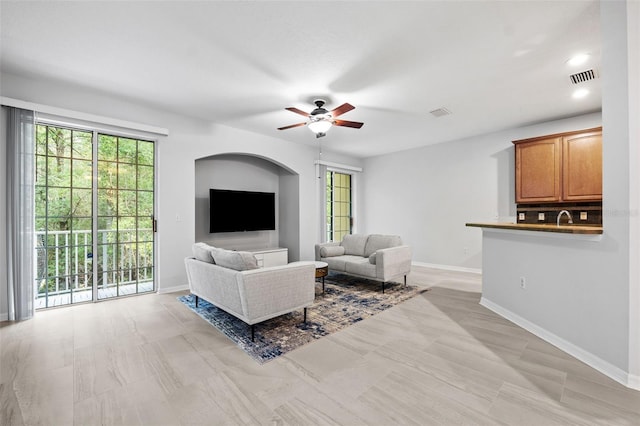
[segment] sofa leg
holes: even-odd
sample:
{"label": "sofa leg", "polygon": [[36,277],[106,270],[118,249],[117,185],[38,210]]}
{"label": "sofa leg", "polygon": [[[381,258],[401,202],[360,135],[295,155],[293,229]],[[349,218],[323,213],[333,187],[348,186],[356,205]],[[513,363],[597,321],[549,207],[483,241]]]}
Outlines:
{"label": "sofa leg", "polygon": [[406,288],[407,284],[407,277],[408,276],[404,275],[404,285]]}
{"label": "sofa leg", "polygon": [[304,311],[304,318],[303,323],[306,323],[307,321],[307,309],[305,306]]}
{"label": "sofa leg", "polygon": [[198,308],[199,298],[196,294],[195,299],[195,307]]}
{"label": "sofa leg", "polygon": [[255,324],[251,324],[250,326],[251,330],[251,341],[254,342],[255,330]]}
{"label": "sofa leg", "polygon": [[382,285],[382,292],[384,295],[385,291],[384,291],[385,289],[385,283],[383,280]]}

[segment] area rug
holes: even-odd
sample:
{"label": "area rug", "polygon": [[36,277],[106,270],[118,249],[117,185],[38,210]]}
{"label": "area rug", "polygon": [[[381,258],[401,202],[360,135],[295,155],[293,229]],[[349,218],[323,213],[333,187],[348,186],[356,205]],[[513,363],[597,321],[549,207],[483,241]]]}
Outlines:
{"label": "area rug", "polygon": [[255,341],[251,341],[250,326],[201,298],[196,309],[194,295],[181,296],[177,299],[223,333],[259,363],[265,363],[310,342],[331,334],[374,315],[428,290],[411,285],[405,286],[399,283],[386,283],[384,295],[381,291],[381,283],[340,274],[330,273],[325,279],[325,291],[322,295],[322,285],[317,283],[315,300],[313,305],[307,308],[307,322],[303,323],[303,309],[256,324],[255,330]]}

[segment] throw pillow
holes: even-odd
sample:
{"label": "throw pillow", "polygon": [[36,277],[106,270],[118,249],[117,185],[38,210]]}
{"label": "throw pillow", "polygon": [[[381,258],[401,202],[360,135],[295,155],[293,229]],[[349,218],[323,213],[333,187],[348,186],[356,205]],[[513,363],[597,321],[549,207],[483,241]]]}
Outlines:
{"label": "throw pillow", "polygon": [[239,271],[258,269],[257,261],[254,255],[249,252],[225,250],[223,249],[216,249],[213,253],[213,257],[216,264],[220,266]]}
{"label": "throw pillow", "polygon": [[195,258],[198,260],[209,263],[215,263],[212,256],[212,252],[215,248],[203,242],[198,242],[200,243],[195,243],[192,247],[192,251]]}
{"label": "throw pillow", "polygon": [[341,246],[326,246],[328,247],[324,247],[320,248],[320,256],[324,258],[336,256],[340,256],[345,254],[345,248]]}
{"label": "throw pillow", "polygon": [[367,242],[368,235],[355,234],[349,234],[344,236],[342,241],[340,245],[344,247],[345,251],[345,254],[350,255],[364,256],[365,246]]}
{"label": "throw pillow", "polygon": [[369,263],[375,265],[376,263],[376,254],[374,251],[369,257]]}

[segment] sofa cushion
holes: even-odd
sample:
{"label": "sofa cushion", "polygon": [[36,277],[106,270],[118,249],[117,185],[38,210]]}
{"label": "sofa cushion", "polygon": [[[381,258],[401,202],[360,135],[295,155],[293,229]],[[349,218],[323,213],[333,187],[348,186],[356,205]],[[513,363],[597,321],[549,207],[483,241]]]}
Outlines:
{"label": "sofa cushion", "polygon": [[376,263],[376,254],[375,252],[371,254],[368,259],[370,264],[375,265]]}
{"label": "sofa cushion", "polygon": [[342,246],[329,246],[325,247],[320,248],[320,256],[323,258],[338,256],[344,255],[345,253],[345,248]]}
{"label": "sofa cushion", "polygon": [[202,261],[209,263],[215,263],[215,262],[212,256],[212,252],[215,248],[203,242],[193,244],[192,249],[193,254],[196,259]]}
{"label": "sofa cushion", "polygon": [[376,278],[376,266],[369,263],[368,259],[360,257],[360,260],[351,262],[345,264],[345,272],[349,273],[363,276],[367,277]]}
{"label": "sofa cushion", "polygon": [[348,255],[365,256],[365,248],[368,239],[368,235],[356,234],[349,234],[344,236],[342,241],[340,244],[345,250],[345,254]]}
{"label": "sofa cushion", "polygon": [[213,258],[216,264],[220,266],[239,271],[258,269],[257,261],[254,255],[250,252],[238,251],[234,251],[216,248],[213,252]]}
{"label": "sofa cushion", "polygon": [[366,243],[364,250],[364,256],[367,257],[374,253],[378,250],[381,249],[394,247],[402,245],[402,242],[400,237],[396,235],[389,235],[371,234],[368,239]]}
{"label": "sofa cushion", "polygon": [[340,256],[330,257],[323,259],[328,265],[329,270],[342,272],[346,272],[346,265],[350,263],[363,261],[361,260],[367,260],[360,256],[344,255]]}

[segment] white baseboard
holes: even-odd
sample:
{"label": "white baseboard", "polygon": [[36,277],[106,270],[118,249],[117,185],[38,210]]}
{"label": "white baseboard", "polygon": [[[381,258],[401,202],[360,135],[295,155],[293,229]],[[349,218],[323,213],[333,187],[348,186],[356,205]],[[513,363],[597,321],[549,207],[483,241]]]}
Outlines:
{"label": "white baseboard", "polygon": [[4,321],[8,321],[8,313],[0,313],[0,322]]}
{"label": "white baseboard", "polygon": [[640,377],[632,375],[589,352],[569,342],[541,327],[498,305],[483,297],[480,302],[481,305],[503,317],[560,349],[614,380],[630,388],[640,390]]}
{"label": "white baseboard", "polygon": [[430,268],[445,270],[481,274],[482,270],[478,268],[469,268],[457,266],[449,265],[434,264],[422,262],[417,262],[413,261],[412,265]]}
{"label": "white baseboard", "polygon": [[183,285],[170,287],[158,289],[157,293],[160,294],[171,293],[180,291],[189,290],[189,288],[188,283],[187,285]]}

